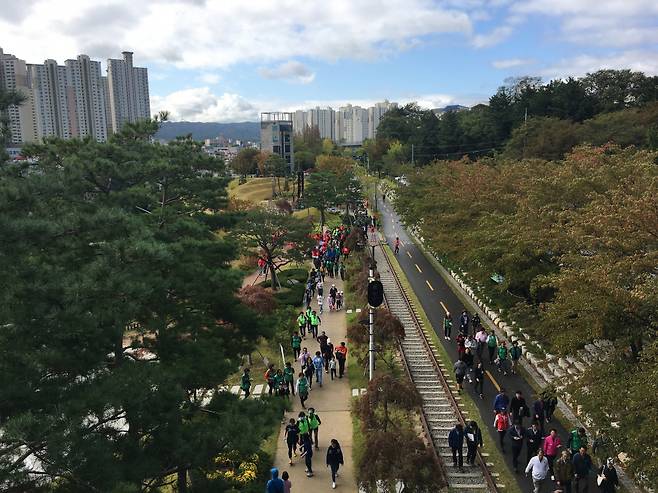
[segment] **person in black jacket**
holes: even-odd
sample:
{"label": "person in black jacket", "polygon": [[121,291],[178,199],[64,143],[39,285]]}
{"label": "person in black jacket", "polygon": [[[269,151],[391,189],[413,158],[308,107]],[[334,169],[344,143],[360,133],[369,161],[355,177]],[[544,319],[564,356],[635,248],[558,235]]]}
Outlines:
{"label": "person in black jacket", "polygon": [[523,446],[525,435],[525,431],[521,424],[517,422],[509,431],[509,436],[512,441],[512,456],[514,472],[518,474],[518,467],[519,457],[521,453]]}
{"label": "person in black jacket", "polygon": [[331,471],[332,481],[332,488],[336,489],[336,476],[339,469],[340,465],[344,463],[342,451],[339,443],[336,439],[332,439],[329,446],[327,450],[326,462],[328,467],[330,467]]}
{"label": "person in black jacket", "polygon": [[511,399],[510,406],[510,410],[512,417],[513,423],[518,423],[523,427],[523,419],[525,416],[529,416],[529,410],[525,399],[521,391],[517,390],[514,397]]}
{"label": "person in black jacket", "polygon": [[477,447],[482,447],[483,443],[481,431],[475,421],[471,421],[465,429],[464,434],[466,439],[467,445],[467,454],[466,463],[473,466],[475,462]]}
{"label": "person in black jacket", "polygon": [[619,485],[619,481],[618,476],[616,470],[614,466],[614,462],[612,458],[608,458],[605,465],[602,466],[599,471],[599,476],[603,476],[605,478],[599,486],[601,493],[615,493],[616,489]]}
{"label": "person in black jacket", "polygon": [[453,462],[453,466],[455,467],[459,466],[460,470],[463,466],[463,453],[464,431],[463,425],[461,423],[457,423],[453,429],[450,432],[448,436],[448,443],[452,451]]}
{"label": "person in black jacket", "polygon": [[527,454],[527,459],[526,463],[530,461],[531,458],[535,456],[542,445],[543,433],[540,428],[537,422],[533,422],[531,428],[526,430]]}
{"label": "person in black jacket", "polygon": [[482,400],[484,398],[483,391],[485,376],[484,369],[482,361],[479,361],[476,367],[473,372],[473,376],[475,381],[475,388],[479,395]]}

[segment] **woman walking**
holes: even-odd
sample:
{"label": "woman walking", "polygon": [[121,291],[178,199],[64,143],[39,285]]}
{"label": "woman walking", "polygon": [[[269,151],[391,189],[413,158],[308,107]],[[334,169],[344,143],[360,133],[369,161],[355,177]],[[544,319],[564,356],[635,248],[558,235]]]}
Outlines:
{"label": "woman walking", "polygon": [[332,488],[336,489],[336,478],[340,465],[344,463],[342,451],[339,443],[336,439],[332,439],[329,446],[327,450],[326,462],[328,467],[330,467],[331,471],[332,481]]}
{"label": "woman walking", "polygon": [[308,399],[309,383],[304,373],[300,372],[298,375],[297,386],[297,391],[299,395],[302,408],[306,409],[305,405],[305,401]]}

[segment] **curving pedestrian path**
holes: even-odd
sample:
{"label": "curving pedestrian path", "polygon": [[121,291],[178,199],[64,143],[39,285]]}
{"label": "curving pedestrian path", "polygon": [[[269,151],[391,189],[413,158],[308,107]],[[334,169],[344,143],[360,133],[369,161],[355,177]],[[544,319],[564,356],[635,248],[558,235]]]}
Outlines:
{"label": "curving pedestrian path", "polygon": [[[293,467],[288,464],[287,447],[284,438],[285,424],[282,424],[275,459],[275,465],[281,473],[288,470],[292,484],[292,491],[302,491],[309,489],[315,493],[334,491],[353,492],[358,491],[353,468],[352,451],[352,422],[350,412],[352,393],[347,375],[342,379],[331,380],[326,373],[322,388],[314,382],[306,404],[307,409],[312,406],[322,421],[319,431],[319,442],[320,450],[314,450],[313,461],[314,476],[310,478],[306,477],[304,459],[300,457],[293,457]],[[322,323],[318,330],[325,332],[335,346],[346,339],[346,311],[331,312],[327,309],[321,316]],[[332,490],[330,469],[326,466],[326,454],[329,443],[332,438],[338,439],[343,452],[345,465],[340,467],[336,490]],[[302,409],[298,396],[289,396],[293,401],[292,411],[285,414],[285,423],[291,418],[297,419],[298,414]],[[302,347],[307,347],[312,354],[319,349],[319,343],[308,336],[302,342]],[[328,292],[331,284],[336,284],[337,290],[344,290],[342,280],[325,277],[325,296]],[[286,350],[286,359],[292,361],[292,355],[289,346]],[[296,361],[294,367],[298,373],[301,366]],[[317,301],[313,301],[312,308],[317,310]],[[347,366],[350,364],[350,356],[348,352]]]}

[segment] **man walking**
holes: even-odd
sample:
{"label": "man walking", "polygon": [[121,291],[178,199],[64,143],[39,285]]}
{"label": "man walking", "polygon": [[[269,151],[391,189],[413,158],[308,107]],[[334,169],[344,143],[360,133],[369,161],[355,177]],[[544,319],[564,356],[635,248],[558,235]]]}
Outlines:
{"label": "man walking", "polygon": [[444,336],[445,340],[450,340],[452,327],[452,318],[449,312],[446,312],[446,313],[443,324],[444,330]]}
{"label": "man walking", "polygon": [[561,456],[554,464],[554,478],[559,488],[565,493],[571,493],[572,489],[571,487],[574,475],[574,471],[569,452],[566,450],[562,450]]}
{"label": "man walking", "polygon": [[457,423],[453,429],[449,432],[448,439],[448,443],[452,451],[453,467],[459,467],[460,471],[463,467],[463,449],[464,435],[463,426],[461,423]]}
{"label": "man walking", "polygon": [[294,333],[291,339],[291,345],[293,353],[293,356],[295,360],[299,358],[301,350],[301,342],[302,340],[299,334],[300,333]]}
{"label": "man walking", "polygon": [[313,367],[314,367],[316,380],[320,387],[322,387],[323,378],[324,360],[321,355],[320,351],[316,351],[315,356],[312,361]]}
{"label": "man walking", "polygon": [[533,422],[531,428],[526,430],[527,450],[527,458],[526,462],[529,462],[532,457],[536,455],[538,451],[541,447],[543,438],[543,434],[538,426],[536,422]]}
{"label": "man walking", "polygon": [[244,391],[244,395],[245,399],[249,397],[250,393],[251,382],[250,377],[250,370],[249,368],[245,368],[242,375],[241,380],[240,389]]}
{"label": "man walking", "polygon": [[537,455],[532,458],[528,464],[525,471],[526,475],[531,475],[532,477],[534,489],[534,493],[541,493],[547,477],[549,470],[548,460],[544,457],[544,453],[541,449]]}
{"label": "man walking", "polygon": [[525,435],[525,431],[522,427],[517,421],[511,429],[509,433],[510,438],[512,441],[512,457],[514,472],[518,474],[518,467],[519,457],[521,454]]}
{"label": "man walking", "polygon": [[315,449],[319,449],[318,436],[319,431],[319,427],[322,423],[319,417],[315,412],[315,408],[309,408],[308,422],[310,431],[312,434],[312,441],[315,445]]}
{"label": "man walking", "polygon": [[575,493],[588,493],[589,489],[589,476],[593,466],[591,457],[587,452],[587,447],[581,446],[580,450],[574,455],[572,461],[575,479],[574,488]]}
{"label": "man walking", "polygon": [[338,364],[338,374],[339,378],[343,378],[345,367],[346,358],[348,353],[348,349],[346,346],[345,342],[341,342],[339,346],[336,349],[335,353]]}

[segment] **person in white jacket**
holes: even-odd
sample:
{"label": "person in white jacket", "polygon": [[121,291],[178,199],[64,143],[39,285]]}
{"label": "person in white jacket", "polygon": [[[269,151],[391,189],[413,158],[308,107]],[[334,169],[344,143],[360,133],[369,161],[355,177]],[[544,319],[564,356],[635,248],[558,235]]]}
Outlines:
{"label": "person in white jacket", "polygon": [[525,470],[526,475],[532,475],[534,489],[534,493],[540,493],[543,491],[543,487],[546,482],[549,470],[549,466],[548,459],[544,456],[544,452],[540,449],[537,455],[531,458]]}

